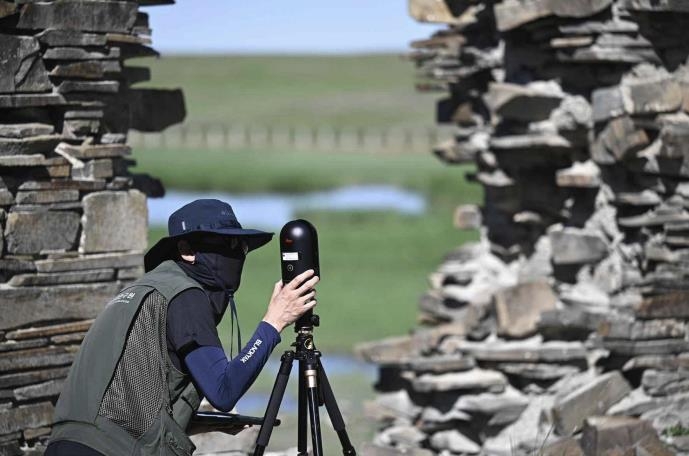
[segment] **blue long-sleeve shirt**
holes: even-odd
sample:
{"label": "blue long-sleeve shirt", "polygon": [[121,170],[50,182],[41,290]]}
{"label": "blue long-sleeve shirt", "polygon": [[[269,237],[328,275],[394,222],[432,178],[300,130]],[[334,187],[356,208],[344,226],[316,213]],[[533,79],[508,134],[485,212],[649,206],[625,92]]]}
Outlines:
{"label": "blue long-sleeve shirt", "polygon": [[222,411],[229,411],[252,384],[267,361],[274,348],[281,340],[278,331],[271,325],[265,322],[260,322],[253,335],[237,356],[229,360],[222,348],[211,346],[202,346],[192,351],[185,357],[184,361],[196,384],[202,393],[215,408]]}

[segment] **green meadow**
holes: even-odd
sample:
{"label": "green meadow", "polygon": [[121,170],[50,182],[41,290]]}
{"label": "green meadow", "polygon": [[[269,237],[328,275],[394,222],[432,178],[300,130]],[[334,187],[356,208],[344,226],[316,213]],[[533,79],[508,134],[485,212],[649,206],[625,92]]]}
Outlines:
{"label": "green meadow", "polygon": [[183,87],[185,94],[189,122],[198,122],[264,126],[271,124],[279,125],[400,127],[433,125],[435,95],[421,94],[414,91],[414,71],[411,63],[399,55],[301,56],[285,56],[263,55],[258,56],[231,55],[227,56],[167,56],[157,59],[139,59],[142,65],[151,66],[152,81],[141,85],[156,87]]}
{"label": "green meadow", "polygon": [[[132,171],[149,173],[160,178],[168,189],[238,193],[300,193],[356,184],[389,184],[417,191],[427,199],[427,210],[421,217],[387,212],[314,212],[297,215],[313,222],[319,230],[322,281],[318,287],[318,313],[322,319],[315,338],[319,348],[347,354],[357,342],[405,333],[415,325],[418,298],[427,287],[427,278],[448,251],[466,241],[477,238],[477,232],[460,232],[451,226],[452,211],[457,204],[481,201],[480,188],[465,182],[466,167],[446,167],[430,154],[391,154],[273,149],[198,150],[171,145],[167,147],[140,149],[133,154],[138,164]],[[152,66],[153,86],[183,87],[188,108],[188,122],[222,122],[259,125],[276,124],[343,126],[375,125],[385,127],[433,124],[434,97],[413,92],[413,66],[396,55],[336,56],[258,56],[172,57],[145,61]],[[249,255],[237,297],[241,326],[247,338],[264,313],[273,285],[281,275],[277,240]],[[162,227],[150,227],[150,243],[155,242],[166,230]],[[229,344],[229,321],[222,322],[222,338]],[[285,332],[280,351],[292,341],[291,332]]]}

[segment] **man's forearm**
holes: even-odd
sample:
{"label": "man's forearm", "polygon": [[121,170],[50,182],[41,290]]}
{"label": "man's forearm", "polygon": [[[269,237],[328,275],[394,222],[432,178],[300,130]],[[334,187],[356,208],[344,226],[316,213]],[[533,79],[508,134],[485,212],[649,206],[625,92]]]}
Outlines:
{"label": "man's forearm", "polygon": [[203,346],[194,350],[187,355],[184,360],[196,384],[207,399],[217,409],[223,411],[230,411],[239,399],[252,384],[267,361],[274,348],[280,341],[280,336],[276,329],[268,323],[262,321],[246,345],[234,359],[228,360],[223,350],[219,347]]}

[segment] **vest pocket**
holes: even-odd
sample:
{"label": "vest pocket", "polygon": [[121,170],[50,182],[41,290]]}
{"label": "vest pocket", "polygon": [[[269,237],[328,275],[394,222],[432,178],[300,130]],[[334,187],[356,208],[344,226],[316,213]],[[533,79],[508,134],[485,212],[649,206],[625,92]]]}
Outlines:
{"label": "vest pocket", "polygon": [[168,450],[164,452],[164,456],[192,456],[193,448],[190,452],[184,447],[180,443],[171,432],[166,432],[165,439],[165,449]]}
{"label": "vest pocket", "polygon": [[164,430],[163,435],[161,452],[162,456],[191,456],[196,448],[185,432],[173,418],[166,414],[163,414],[163,426]]}

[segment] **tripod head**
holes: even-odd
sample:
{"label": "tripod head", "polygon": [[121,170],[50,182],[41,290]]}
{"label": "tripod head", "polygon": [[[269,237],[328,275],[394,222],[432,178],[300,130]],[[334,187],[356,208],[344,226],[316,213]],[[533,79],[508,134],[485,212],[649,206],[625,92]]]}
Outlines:
{"label": "tripod head", "polygon": [[[317,231],[311,223],[302,219],[291,221],[284,225],[280,233],[281,268],[283,284],[287,284],[298,275],[310,269],[314,270],[316,275],[320,276],[318,241]],[[319,318],[310,309],[296,321],[294,327],[296,333],[311,333],[314,327],[319,326]]]}

